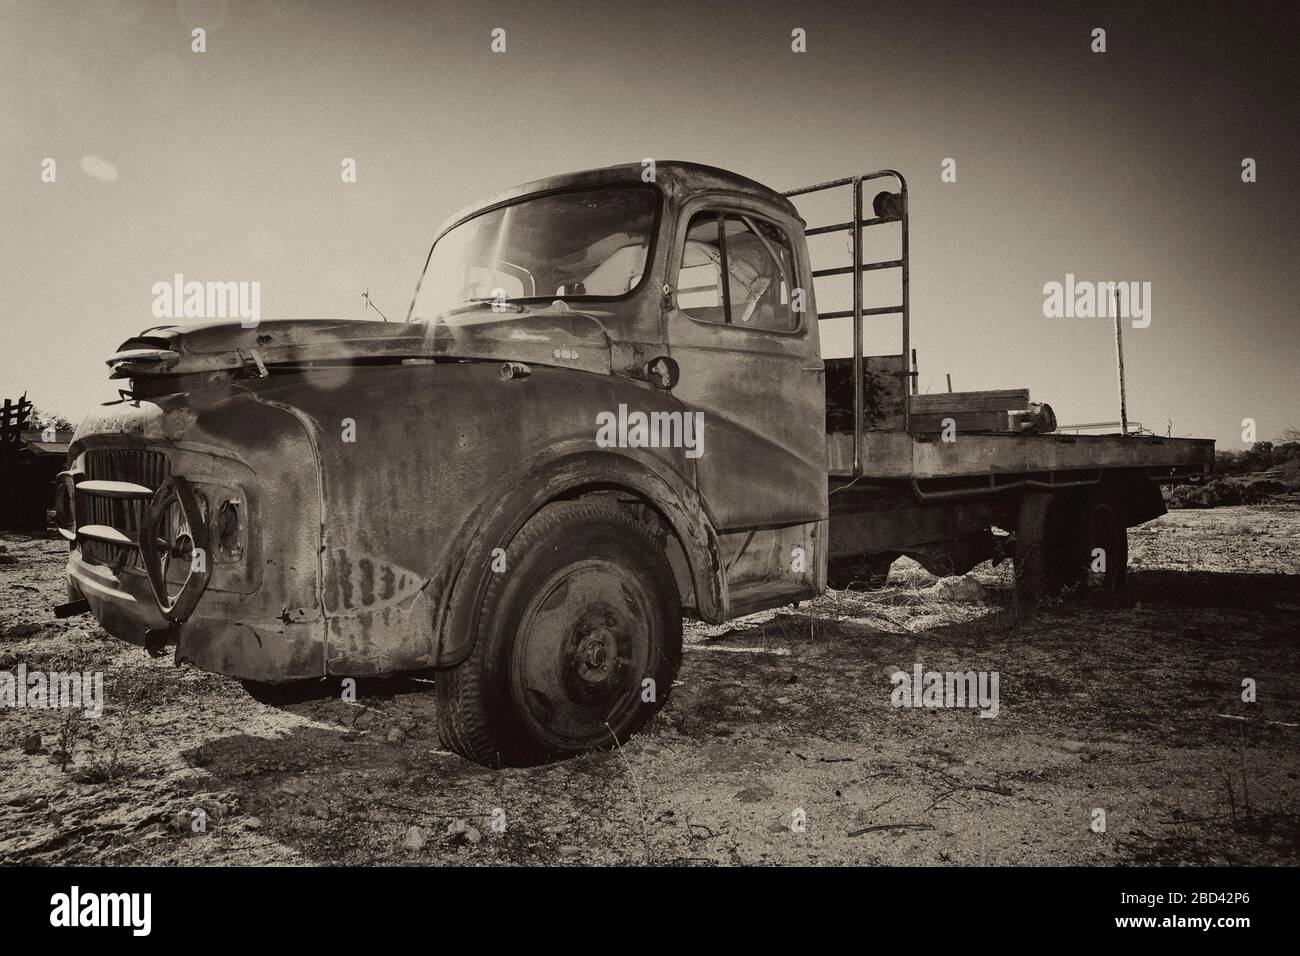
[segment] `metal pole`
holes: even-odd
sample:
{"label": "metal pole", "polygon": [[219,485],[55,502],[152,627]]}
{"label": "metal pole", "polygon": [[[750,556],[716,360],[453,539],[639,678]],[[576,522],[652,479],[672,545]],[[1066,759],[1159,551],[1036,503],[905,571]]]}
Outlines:
{"label": "metal pole", "polygon": [[854,412],[853,476],[860,477],[863,473],[864,415],[864,399],[862,327],[863,318],[862,289],[862,177],[855,177],[852,182],[852,200],[853,204],[851,250],[853,261],[853,284],[852,297],[853,319],[853,350],[852,357]]}
{"label": "metal pole", "polygon": [[[894,173],[900,186],[901,208],[901,302],[902,324],[902,354],[906,363],[910,348],[910,315],[909,311],[910,295],[908,190],[906,182],[900,173]],[[903,418],[904,432],[910,432],[910,395],[916,391],[916,377],[912,377],[912,388],[903,387]],[[905,373],[909,371],[905,366]]]}
{"label": "metal pole", "polygon": [[1125,376],[1122,340],[1122,329],[1119,305],[1119,292],[1116,288],[1114,313],[1115,321],[1115,335],[1120,411],[1121,434],[1127,435],[1128,424],[1126,406]]}

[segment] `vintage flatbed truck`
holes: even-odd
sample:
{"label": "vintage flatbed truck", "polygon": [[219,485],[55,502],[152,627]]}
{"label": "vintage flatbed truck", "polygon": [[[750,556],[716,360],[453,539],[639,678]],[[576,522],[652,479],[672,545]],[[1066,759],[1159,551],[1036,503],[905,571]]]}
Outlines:
{"label": "vintage flatbed truck", "polygon": [[[291,681],[436,669],[434,692],[442,740],[462,755],[491,765],[531,763],[626,739],[666,700],[681,662],[682,613],[715,622],[820,595],[829,581],[878,576],[897,555],[910,555],[938,574],[962,573],[981,560],[1013,554],[1022,591],[1032,597],[1073,582],[1115,589],[1124,579],[1126,528],[1164,513],[1157,482],[1202,474],[1213,465],[1212,441],[1052,434],[1050,413],[1014,392],[918,397],[909,363],[907,184],[890,170],[782,194],[716,167],[666,162],[606,168],[529,183],[453,217],[435,239],[405,322],[283,321],[154,327],[128,340],[107,364],[130,387],[81,422],[55,497],[61,533],[70,541],[68,613],[89,609],[109,632],[259,688]],[[831,188],[850,191],[852,214],[843,222],[807,228],[791,198]],[[863,322],[878,315],[902,319],[902,350],[894,356],[863,356]],[[901,227],[902,254],[881,264],[862,262],[862,231],[889,222]],[[813,270],[805,236],[847,232],[852,263]],[[853,357],[822,362],[818,319],[852,318]],[[862,276],[879,268],[900,270],[902,302],[864,308]],[[852,276],[853,308],[817,313],[812,283],[825,275]],[[896,183],[874,198],[874,216],[863,217],[864,184]]]}

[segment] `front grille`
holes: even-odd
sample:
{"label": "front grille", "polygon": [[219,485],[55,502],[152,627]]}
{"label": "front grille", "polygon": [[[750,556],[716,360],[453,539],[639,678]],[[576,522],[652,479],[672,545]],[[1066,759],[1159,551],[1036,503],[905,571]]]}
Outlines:
{"label": "front grille", "polygon": [[[101,448],[88,450],[85,454],[83,467],[85,479],[125,481],[157,489],[169,474],[169,461],[163,453],[146,449],[130,448]],[[115,499],[88,493],[79,488],[76,497],[77,525],[108,525],[134,538],[138,538],[147,501],[136,499]],[[136,548],[83,539],[80,546],[83,559],[89,562],[118,567],[142,568],[140,553]]]}

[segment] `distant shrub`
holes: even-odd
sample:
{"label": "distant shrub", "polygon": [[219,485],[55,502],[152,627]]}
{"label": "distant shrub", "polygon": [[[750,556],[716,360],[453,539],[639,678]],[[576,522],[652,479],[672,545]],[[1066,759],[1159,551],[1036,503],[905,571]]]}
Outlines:
{"label": "distant shrub", "polygon": [[1284,482],[1271,479],[1259,479],[1245,482],[1244,494],[1256,501],[1275,495],[1286,493],[1290,489]]}
{"label": "distant shrub", "polygon": [[1203,484],[1166,486],[1163,490],[1167,508],[1209,508],[1258,503],[1273,495],[1287,490],[1283,483],[1267,480],[1244,482],[1221,478]]}
{"label": "distant shrub", "polygon": [[1216,472],[1221,475],[1243,475],[1270,470],[1279,467],[1293,466],[1296,461],[1300,460],[1300,442],[1288,441],[1277,443],[1262,441],[1256,443],[1249,449],[1240,452],[1220,451],[1216,453]]}

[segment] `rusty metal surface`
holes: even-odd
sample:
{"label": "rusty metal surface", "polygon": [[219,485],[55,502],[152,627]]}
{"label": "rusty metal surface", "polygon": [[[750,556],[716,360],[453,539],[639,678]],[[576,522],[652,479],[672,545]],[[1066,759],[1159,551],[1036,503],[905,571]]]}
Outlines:
{"label": "rusty metal surface", "polygon": [[[696,498],[693,462],[679,449],[601,449],[596,444],[595,411],[625,404],[648,411],[682,409],[669,393],[618,377],[539,368],[526,378],[503,379],[496,364],[467,364],[344,368],[248,381],[196,404],[196,395],[109,405],[80,428],[73,455],[107,445],[158,448],[199,488],[238,487],[247,504],[250,531],[248,573],[258,576],[252,593],[239,593],[245,577],[218,563],[211,585],[182,629],[177,658],[240,677],[273,680],[324,674],[388,673],[433,665],[461,652],[472,630],[446,628],[454,585],[494,506],[511,500],[510,523],[490,528],[473,570],[489,567],[488,558],[544,500],[604,480],[638,490],[661,511],[683,540],[701,614],[721,620],[725,604],[712,556],[716,550],[703,504]],[[134,641],[162,624],[143,572],[92,564],[73,554],[70,577],[109,630]],[[556,466],[583,456],[588,459],[558,481]],[[356,442],[342,441],[343,418],[354,423]]]}
{"label": "rusty metal surface", "polygon": [[[798,217],[797,211],[790,201],[770,188],[752,179],[721,168],[685,161],[663,160],[655,163],[655,182],[664,192],[672,205],[701,190],[723,190],[779,206],[785,214]],[[565,189],[613,185],[636,185],[644,183],[645,168],[640,162],[562,174],[524,183],[472,204],[446,220],[438,230],[438,236],[474,215],[525,196]]]}
{"label": "rusty metal surface", "polygon": [[[682,409],[668,393],[619,378],[537,368],[526,379],[503,379],[494,365],[460,365],[334,370],[293,381],[264,380],[249,387],[259,400],[291,408],[312,432],[322,476],[321,578],[330,668],[349,673],[381,673],[442,662],[432,625],[443,616],[455,570],[486,509],[520,487],[548,486],[543,476],[551,464],[578,454],[626,458],[678,488],[693,486],[693,464],[678,448],[602,449],[596,445],[595,412],[624,404],[649,411]],[[345,416],[355,421],[356,442],[340,441],[340,421]],[[467,635],[447,634],[448,653]],[[491,541],[491,547],[504,547],[509,537]]]}
{"label": "rusty metal surface", "polygon": [[[943,442],[936,436],[918,436],[895,432],[868,432],[865,437],[864,473],[877,478],[919,479],[998,474],[1016,474],[1096,468],[1147,468],[1177,466],[1213,466],[1214,440],[1142,436],[962,434],[956,442]],[[852,470],[852,436],[838,433],[827,436],[827,465],[830,475],[849,476]]]}
{"label": "rusty metal surface", "polygon": [[[260,678],[272,673],[288,678],[323,674],[324,648],[316,569],[320,516],[317,461],[301,425],[284,412],[259,408],[243,390],[221,388],[154,401],[108,403],[81,423],[70,450],[73,466],[91,459],[107,462],[130,460],[119,453],[155,452],[165,455],[172,473],[181,474],[210,502],[238,496],[245,507],[249,533],[238,557],[211,552],[210,578],[191,616],[183,625],[176,658],[234,676]],[[147,629],[161,629],[170,623],[158,607],[144,569],[137,562],[106,562],[82,549],[69,555],[69,582],[88,600],[97,618],[111,633],[142,644]]]}
{"label": "rusty metal surface", "polygon": [[[810,298],[794,332],[771,331],[697,320],[671,304],[665,307],[670,353],[682,370],[674,395],[705,414],[708,451],[698,462],[700,491],[711,506],[720,530],[799,524],[826,518],[825,430],[824,425],[825,386],[815,309]],[[715,189],[700,191],[680,207],[675,218],[675,235],[663,245],[681,250],[691,218],[699,212],[745,211],[759,214],[784,230],[795,252],[796,286],[811,290],[810,271],[800,220],[779,203]],[[677,256],[670,264],[665,283],[677,287]]]}
{"label": "rusty metal surface", "polygon": [[[546,306],[527,309],[527,324],[485,310],[482,314],[463,317],[454,325],[365,322],[345,320],[295,320],[267,321],[247,330],[236,323],[213,323],[183,327],[158,327],[127,341],[108,361],[113,378],[198,374],[205,372],[247,370],[256,378],[254,355],[266,366],[293,366],[344,361],[457,358],[513,360],[606,373],[610,371],[605,329],[598,317],[565,309],[563,313]],[[132,348],[141,342],[155,344],[155,348]]]}

